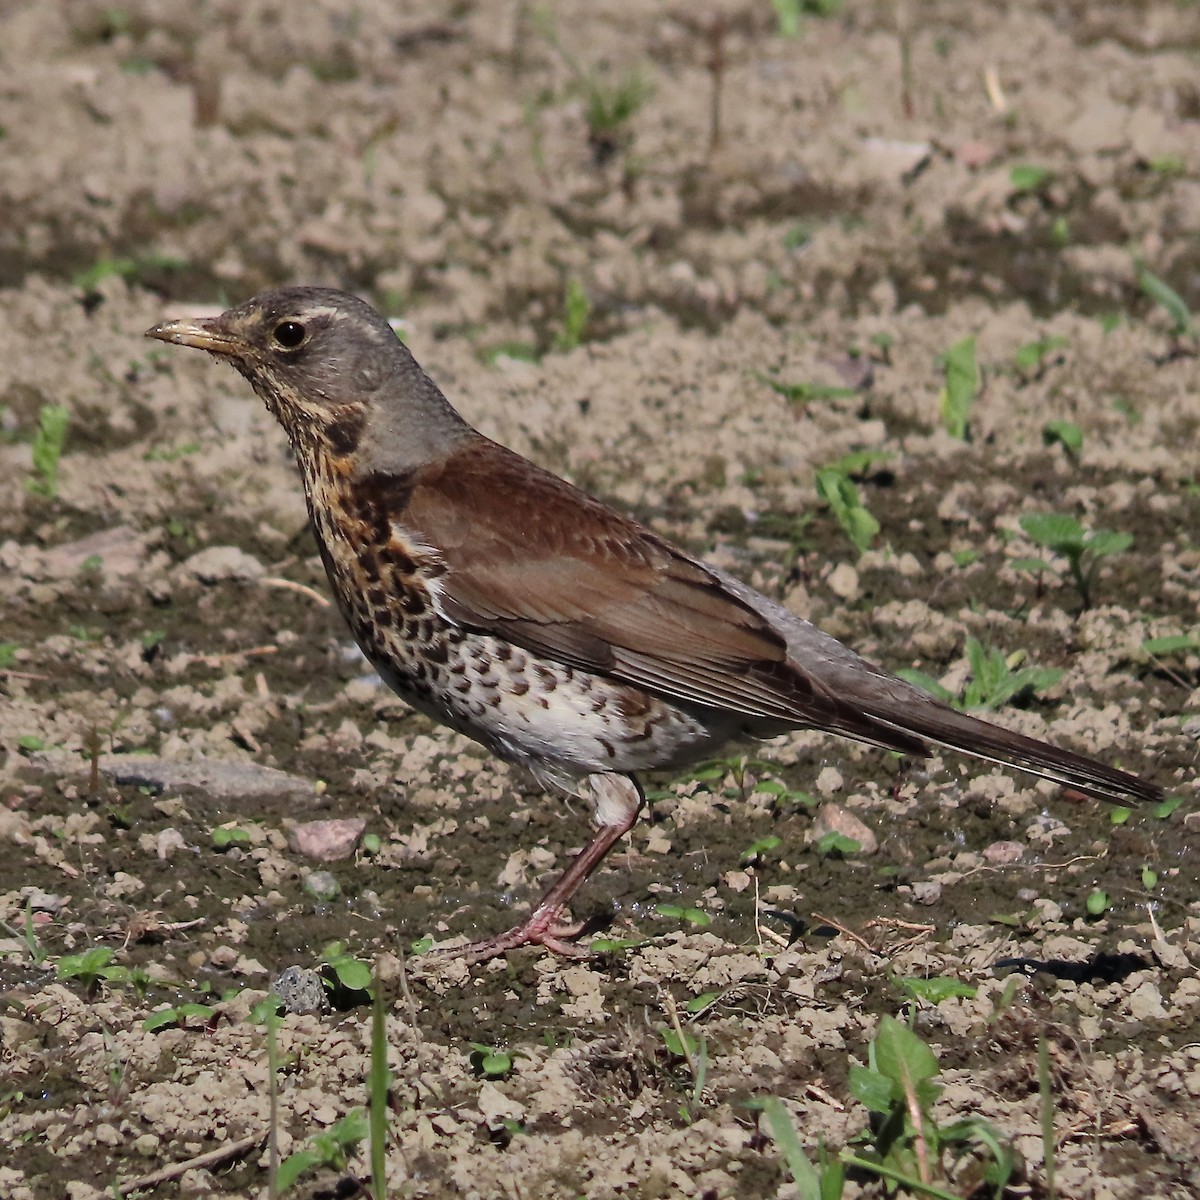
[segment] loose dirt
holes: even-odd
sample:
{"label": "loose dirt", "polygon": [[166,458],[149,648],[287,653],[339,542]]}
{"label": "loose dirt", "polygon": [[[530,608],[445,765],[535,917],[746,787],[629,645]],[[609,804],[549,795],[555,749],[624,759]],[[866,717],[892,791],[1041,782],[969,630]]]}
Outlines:
{"label": "loose dirt", "polygon": [[[0,1196],[266,1196],[270,1129],[286,1157],[366,1103],[370,1010],[353,990],[281,1020],[274,1069],[254,1007],[284,968],[317,969],[337,951],[380,965],[391,1071],[389,1194],[413,1197],[758,1197],[798,1195],[772,1128],[752,1102],[779,1096],[805,1150],[839,1152],[870,1123],[849,1082],[884,1014],[902,1015],[940,1057],[938,1122],[985,1117],[1024,1159],[1026,1195],[1049,1196],[1039,1098],[1038,1041],[1047,1043],[1058,1197],[1180,1198],[1200,1192],[1200,818],[1195,781],[1200,647],[1147,653],[1145,640],[1194,633],[1200,570],[1200,416],[1192,310],[1200,305],[1200,6],[1188,3],[802,3],[791,34],[766,0],[719,3],[182,3],[12,3],[0,9],[0,315]],[[297,281],[358,290],[399,320],[404,340],[472,423],[770,593],[891,669],[918,668],[957,694],[968,681],[966,639],[1062,675],[998,710],[996,719],[1158,779],[1174,802],[1130,815],[947,754],[918,764],[804,732],[748,748],[682,778],[651,779],[652,810],[583,894],[577,913],[612,945],[582,964],[526,952],[482,968],[426,967],[412,944],[499,931],[515,920],[586,835],[586,815],[406,708],[373,678],[331,606],[282,433],[233,372],[142,339],[148,325]],[[1042,511],[1133,536],[1131,546],[1099,563],[1087,607],[1062,562],[1031,541],[1019,518]],[[982,379],[964,441],[942,425],[943,354],[973,335]],[[848,456],[857,494],[881,528],[861,554],[814,486],[814,471]],[[297,1182],[292,1195],[348,1195],[369,1173],[365,1140]],[[309,821],[365,820],[351,857],[321,862],[303,850]],[[953,977],[975,994],[917,1000],[904,978]],[[37,431],[56,404],[69,418],[58,464]],[[883,1195],[882,1185],[852,1171],[845,1195]],[[862,850],[832,848],[825,829],[858,831]],[[675,1018],[704,1051],[672,1053]],[[508,1051],[510,1070],[487,1064],[473,1044]],[[1049,423],[1069,422],[1082,442],[1067,448]],[[971,1195],[969,1165],[942,1185]],[[623,88],[632,115],[604,122]],[[1173,315],[1145,270],[1180,298]]]}

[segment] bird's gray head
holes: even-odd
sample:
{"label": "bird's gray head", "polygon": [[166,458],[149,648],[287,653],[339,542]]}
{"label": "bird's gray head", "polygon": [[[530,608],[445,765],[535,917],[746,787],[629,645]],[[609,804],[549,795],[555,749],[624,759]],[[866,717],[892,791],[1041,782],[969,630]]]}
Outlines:
{"label": "bird's gray head", "polygon": [[421,370],[385,318],[358,297],[331,288],[297,287],[264,292],[214,318],[167,321],[147,331],[147,335],[167,342],[202,349],[229,361],[253,386],[296,443],[306,443],[314,436],[330,442],[335,453],[354,452],[367,426],[409,441],[421,426],[420,442],[439,430],[448,431],[461,422],[438,389]]}

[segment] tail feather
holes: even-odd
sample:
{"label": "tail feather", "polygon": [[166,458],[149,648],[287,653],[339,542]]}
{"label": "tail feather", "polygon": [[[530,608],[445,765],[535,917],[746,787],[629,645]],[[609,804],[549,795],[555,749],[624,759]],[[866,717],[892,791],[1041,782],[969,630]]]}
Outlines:
{"label": "tail feather", "polygon": [[889,704],[864,704],[867,714],[882,725],[909,737],[914,736],[980,758],[1046,778],[1098,798],[1119,802],[1131,799],[1152,802],[1161,801],[1165,793],[1160,786],[1082,755],[1009,730],[945,706],[921,695],[916,703],[899,709]]}

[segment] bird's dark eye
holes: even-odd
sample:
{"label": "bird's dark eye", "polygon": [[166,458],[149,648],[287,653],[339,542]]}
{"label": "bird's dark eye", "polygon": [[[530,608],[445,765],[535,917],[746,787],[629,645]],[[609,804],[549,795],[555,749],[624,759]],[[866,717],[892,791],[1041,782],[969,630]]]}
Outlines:
{"label": "bird's dark eye", "polygon": [[297,347],[304,341],[306,334],[305,326],[300,323],[293,321],[283,321],[276,326],[273,332],[274,341],[280,346],[286,349],[293,349]]}

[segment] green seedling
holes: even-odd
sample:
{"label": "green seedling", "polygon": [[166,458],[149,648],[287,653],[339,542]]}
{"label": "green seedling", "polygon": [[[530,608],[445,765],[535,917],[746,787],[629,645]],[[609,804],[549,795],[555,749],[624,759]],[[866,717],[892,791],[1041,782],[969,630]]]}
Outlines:
{"label": "green seedling", "polygon": [[857,840],[835,831],[831,830],[819,838],[816,844],[817,853],[822,857],[835,858],[842,858],[852,856],[861,852],[862,846]]}
{"label": "green seedling", "polygon": [[[1020,525],[1030,540],[1067,560],[1067,573],[1079,593],[1084,610],[1091,606],[1094,587],[1101,563],[1105,559],[1122,553],[1132,545],[1133,537],[1127,533],[1098,530],[1088,531],[1074,518],[1066,514],[1042,513],[1021,516]],[[1049,571],[1064,574],[1051,563],[1039,558],[1015,559],[1011,565],[1017,570],[1040,574]]]}
{"label": "green seedling", "polygon": [[772,0],[772,5],[775,12],[777,31],[780,37],[793,38],[799,36],[803,28],[803,16],[810,16],[820,18],[831,16],[840,11],[842,0]]}
{"label": "green seedling", "polygon": [[24,918],[21,930],[15,929],[6,922],[0,920],[0,927],[12,937],[22,943],[31,962],[36,967],[41,967],[48,957],[48,952],[38,939],[33,917],[32,902],[27,900],[24,911]]}
{"label": "green seedling", "polygon": [[759,1100],[750,1101],[747,1106],[761,1110],[771,1136],[781,1154],[801,1200],[839,1200],[843,1193],[845,1169],[840,1160],[827,1154],[823,1143],[819,1144],[817,1163],[815,1167],[805,1154],[798,1135],[786,1108],[779,1097],[769,1096]]}
{"label": "green seedling", "polygon": [[793,407],[799,409],[811,401],[819,401],[839,399],[850,399],[856,397],[857,393],[853,388],[804,382],[791,384],[782,382],[760,372],[754,372],[754,377],[780,395]]}
{"label": "green seedling", "polygon": [[849,472],[842,463],[818,469],[815,476],[815,483],[818,494],[828,505],[845,533],[860,554],[865,553],[880,531],[880,523],[861,501],[857,488],[851,478]]}
{"label": "green seedling", "polygon": [[1189,634],[1164,636],[1143,640],[1141,648],[1145,654],[1155,657],[1165,657],[1177,654],[1194,652],[1200,649],[1200,630]]}
{"label": "green seedling", "polygon": [[660,1035],[669,1054],[686,1062],[691,1078],[690,1094],[687,1102],[680,1106],[680,1116],[687,1123],[694,1121],[701,1110],[710,1063],[706,1037],[693,1034],[683,1028],[675,1000],[668,991],[661,994],[664,1013],[668,1019],[669,1027],[660,1029]]}
{"label": "green seedling", "polygon": [[950,977],[898,977],[895,982],[914,998],[930,1004],[937,1004],[949,998],[973,998],[977,993],[977,988]]}
{"label": "green seedling", "polygon": [[1169,796],[1150,810],[1153,818],[1160,820],[1164,820],[1170,817],[1184,802],[1184,796]]}
{"label": "green seedling", "polygon": [[0,670],[12,667],[16,659],[16,654],[19,648],[18,644],[14,642],[0,642]]}
{"label": "green seedling", "polygon": [[566,353],[575,348],[581,343],[591,310],[590,302],[583,287],[578,280],[572,279],[567,282],[564,298],[563,327],[556,341],[557,348]]}
{"label": "green seedling", "polygon": [[693,925],[703,928],[711,924],[712,918],[701,909],[661,903],[655,906],[655,912],[661,916],[686,921]]}
{"label": "green seedling", "polygon": [[1195,336],[1197,329],[1193,316],[1182,297],[1163,280],[1151,272],[1144,264],[1139,262],[1136,266],[1138,284],[1143,293],[1162,308],[1168,316],[1172,324],[1172,334],[1176,339]]}
{"label": "green seedling", "polygon": [[56,980],[74,980],[82,986],[88,999],[94,998],[101,988],[106,985],[129,982],[133,976],[130,969],[120,965],[112,965],[114,951],[106,947],[94,947],[81,953],[62,957],[56,965]]}
{"label": "green seedling", "polygon": [[19,750],[32,753],[44,750],[46,746],[46,742],[40,737],[36,735],[22,735],[17,738],[17,743]]}
{"label": "green seedling", "polygon": [[693,998],[684,1006],[687,1014],[695,1016],[705,1011],[719,998],[720,993],[711,991],[700,994]]}
{"label": "green seedling", "polygon": [[1029,164],[1021,164],[1012,167],[1010,171],[1010,185],[1015,193],[1023,193],[1036,191],[1051,177],[1051,172],[1048,168]]}
{"label": "green seedling", "polygon": [[733,786],[723,788],[723,794],[731,798],[746,799],[752,790],[762,790],[755,777],[758,773],[772,771],[773,765],[765,761],[748,758],[742,755],[733,755],[701,763],[686,775],[686,779],[701,784],[707,791],[715,791],[714,785],[724,782],[727,777],[731,777]]}
{"label": "green seedling", "polygon": [[617,953],[644,945],[646,939],[638,938],[615,938],[599,937],[592,940],[588,947],[593,954],[612,953]]}
{"label": "green seedling", "polygon": [[939,1126],[933,1116],[933,1107],[942,1089],[935,1081],[939,1070],[936,1054],[909,1027],[885,1014],[870,1045],[867,1067],[856,1064],[850,1068],[849,1090],[872,1114],[870,1132],[862,1138],[867,1148],[857,1153],[843,1151],[842,1162],[869,1172],[894,1185],[942,1200],[956,1200],[956,1194],[945,1188],[935,1174],[945,1176],[943,1159],[948,1151],[952,1156],[983,1154],[987,1158],[982,1177],[1000,1200],[1017,1164],[1015,1154],[990,1124],[973,1116],[946,1126]]}
{"label": "green seedling", "polygon": [[552,14],[548,8],[538,8],[532,14],[533,22],[539,33],[559,56],[573,77],[572,90],[583,97],[589,144],[596,164],[601,165],[620,149],[628,147],[631,137],[627,127],[632,119],[653,94],[653,85],[639,68],[627,69],[615,83],[598,70],[585,70],[559,39]]}
{"label": "green seedling", "polygon": [[342,942],[332,942],[325,947],[321,954],[322,966],[321,973],[324,984],[331,993],[357,993],[360,1000],[370,993],[373,975],[371,967],[347,952]]}
{"label": "green seedling", "polygon": [[939,410],[943,425],[950,435],[960,440],[967,440],[970,413],[979,392],[980,380],[975,348],[976,340],[974,336],[968,336],[951,346],[939,359],[944,372],[945,383],[939,395]]}
{"label": "green seedling", "polygon": [[173,448],[163,447],[155,447],[143,453],[143,460],[150,462],[174,462],[186,457],[194,455],[201,451],[201,445],[197,442],[189,442]]}
{"label": "green seedling", "polygon": [[1042,431],[1042,439],[1045,446],[1061,445],[1071,461],[1077,461],[1083,445],[1083,433],[1076,424],[1065,420],[1051,420],[1044,425]]}
{"label": "green seedling", "polygon": [[518,361],[536,363],[540,361],[540,357],[537,347],[533,344],[521,342],[505,342],[489,349],[484,355],[484,360],[490,365],[494,365],[500,358],[507,358]]}
{"label": "green seedling", "polygon": [[631,140],[627,127],[633,118],[653,94],[654,87],[641,70],[635,67],[625,71],[617,81],[611,82],[596,70],[577,76],[577,87],[582,91],[589,134],[589,142],[598,163],[602,163]]}
{"label": "green seedling", "polygon": [[472,1051],[470,1058],[472,1068],[487,1079],[501,1079],[506,1077],[514,1070],[516,1058],[523,1056],[519,1052],[489,1045],[485,1043],[470,1042]]}
{"label": "green seedling", "polygon": [[292,1186],[304,1172],[317,1167],[326,1167],[339,1173],[345,1170],[349,1156],[370,1131],[367,1116],[362,1108],[354,1108],[327,1130],[308,1139],[304,1147],[280,1163],[276,1176],[277,1192],[283,1192]]}
{"label": "green seedling", "polygon": [[1120,826],[1128,823],[1133,813],[1132,809],[1126,806],[1114,806],[1109,813],[1109,819],[1111,824],[1115,826]]}
{"label": "green seedling", "polygon": [[215,849],[220,850],[248,847],[251,843],[251,836],[247,830],[234,826],[220,826],[211,831],[211,843]]}
{"label": "green seedling", "polygon": [[149,253],[133,257],[102,258],[91,267],[75,276],[73,285],[85,292],[93,292],[105,279],[117,277],[130,281],[135,281],[152,272],[177,271],[187,267],[187,260],[175,256],[158,253]]}
{"label": "green seedling", "polygon": [[1024,344],[1014,353],[1013,362],[1017,369],[1025,373],[1033,373],[1040,372],[1044,366],[1048,357],[1055,351],[1066,347],[1070,344],[1067,338],[1055,334],[1032,342]]}
{"label": "green seedling", "polygon": [[217,1011],[213,1006],[189,1002],[154,1012],[142,1022],[142,1028],[148,1032],[155,1032],[167,1028],[185,1027],[193,1023],[203,1026],[210,1025]]}
{"label": "green seedling", "polygon": [[740,862],[748,864],[759,862],[767,854],[779,847],[782,843],[782,839],[775,835],[767,835],[754,841],[740,856]]}
{"label": "green seedling", "polygon": [[1141,879],[1142,885],[1145,890],[1150,891],[1157,887],[1159,880],[1159,873],[1147,865],[1141,869]]}
{"label": "green seedling", "polygon": [[53,499],[58,493],[58,471],[70,418],[69,410],[65,406],[57,404],[45,404],[39,408],[39,424],[32,443],[32,459],[35,475],[25,484],[31,493]]}
{"label": "green seedling", "polygon": [[1062,678],[1063,670],[1054,668],[1020,667],[1027,654],[1023,649],[1006,656],[1002,651],[985,648],[976,638],[967,637],[964,650],[972,673],[959,694],[955,695],[937,681],[919,670],[905,669],[896,672],[899,676],[945,703],[964,711],[984,710],[995,711],[1023,693],[1036,694],[1053,686]]}
{"label": "green seedling", "polygon": [[1109,895],[1101,889],[1096,889],[1089,894],[1086,901],[1086,908],[1088,915],[1094,918],[1099,918],[1107,911],[1110,905]]}

